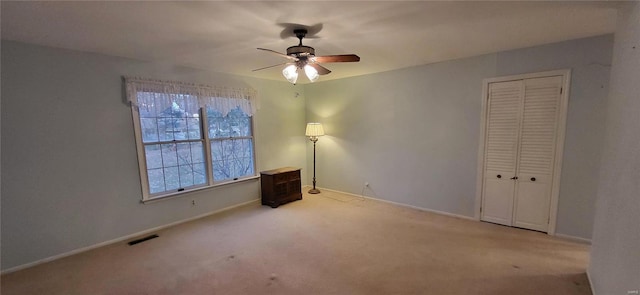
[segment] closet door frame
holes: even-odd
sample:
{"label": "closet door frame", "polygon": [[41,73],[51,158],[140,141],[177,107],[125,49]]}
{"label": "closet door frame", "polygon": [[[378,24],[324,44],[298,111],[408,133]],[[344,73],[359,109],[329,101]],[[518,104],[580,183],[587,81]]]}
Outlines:
{"label": "closet door frame", "polygon": [[555,235],[560,186],[561,172],[565,138],[569,95],[571,70],[569,69],[557,70],[533,73],[496,77],[483,80],[481,119],[480,140],[478,154],[475,212],[475,219],[480,221],[481,217],[482,194],[483,190],[485,149],[488,100],[489,83],[504,82],[534,78],[540,78],[554,76],[563,76],[562,91],[560,98],[560,117],[558,123],[557,137],[556,141],[551,192],[548,233],[550,235]]}

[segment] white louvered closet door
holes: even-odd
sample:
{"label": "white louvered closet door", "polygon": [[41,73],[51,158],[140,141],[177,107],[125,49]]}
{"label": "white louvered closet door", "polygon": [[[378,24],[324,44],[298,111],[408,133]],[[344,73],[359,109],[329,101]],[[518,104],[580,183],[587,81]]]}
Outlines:
{"label": "white louvered closet door", "polygon": [[548,228],[552,181],[560,108],[561,89],[563,81],[562,77],[557,76],[524,80],[524,99],[521,126],[519,155],[518,159],[515,201],[515,213],[514,226],[546,232]]}
{"label": "white louvered closet door", "polygon": [[549,221],[551,193],[558,135],[558,123],[561,115],[561,89],[563,82],[563,76],[535,78],[504,82],[488,83],[488,96],[485,132],[485,147],[483,181],[481,219],[490,222],[547,232]]}
{"label": "white louvered closet door", "polygon": [[519,125],[521,109],[523,84],[521,80],[510,82],[490,83],[488,89],[489,93],[488,98],[487,125],[485,147],[485,168],[483,189],[482,220],[505,225],[512,225],[512,217],[515,187],[515,182],[511,179],[516,173]]}

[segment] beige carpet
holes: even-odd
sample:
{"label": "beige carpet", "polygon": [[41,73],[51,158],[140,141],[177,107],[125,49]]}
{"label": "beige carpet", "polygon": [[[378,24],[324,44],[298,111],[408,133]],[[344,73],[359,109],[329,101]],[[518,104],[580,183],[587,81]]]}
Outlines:
{"label": "beige carpet", "polygon": [[2,276],[2,295],[23,294],[439,294],[591,294],[585,274],[590,247],[549,236],[541,233],[437,215],[350,196],[325,191],[319,195],[305,195],[303,200],[284,205],[276,209],[254,204],[157,232],[160,237],[134,246],[121,243],[112,245]]}

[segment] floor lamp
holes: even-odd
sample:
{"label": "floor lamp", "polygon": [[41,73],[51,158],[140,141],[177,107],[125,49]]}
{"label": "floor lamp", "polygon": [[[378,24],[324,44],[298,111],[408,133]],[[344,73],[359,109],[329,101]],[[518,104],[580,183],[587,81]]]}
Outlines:
{"label": "floor lamp", "polygon": [[324,131],[322,125],[319,123],[307,123],[305,135],[312,141],[314,145],[313,170],[313,188],[307,192],[311,194],[317,194],[321,192],[316,188],[316,150],[316,142],[318,141],[318,137],[324,135]]}

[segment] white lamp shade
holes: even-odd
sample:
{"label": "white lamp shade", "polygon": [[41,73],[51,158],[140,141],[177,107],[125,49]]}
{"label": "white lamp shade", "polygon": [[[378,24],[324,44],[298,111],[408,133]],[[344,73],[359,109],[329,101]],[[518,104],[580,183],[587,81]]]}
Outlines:
{"label": "white lamp shade", "polygon": [[307,64],[307,65],[304,66],[305,73],[308,78],[311,82],[314,82],[318,80],[319,76],[318,71],[313,67]]}
{"label": "white lamp shade", "polygon": [[292,64],[285,67],[282,72],[283,76],[291,83],[295,84],[297,80],[298,77],[297,66]]}
{"label": "white lamp shade", "polygon": [[309,137],[316,137],[323,136],[324,134],[323,126],[319,123],[308,123],[306,127],[306,130],[305,135]]}

